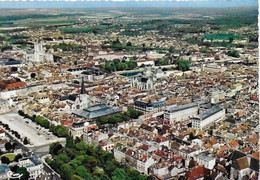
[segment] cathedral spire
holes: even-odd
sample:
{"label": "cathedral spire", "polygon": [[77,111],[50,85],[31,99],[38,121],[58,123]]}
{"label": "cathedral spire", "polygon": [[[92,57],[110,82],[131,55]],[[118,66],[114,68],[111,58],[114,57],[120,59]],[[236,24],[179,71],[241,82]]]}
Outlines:
{"label": "cathedral spire", "polygon": [[85,94],[85,90],[84,81],[84,76],[82,76],[81,90],[81,94]]}

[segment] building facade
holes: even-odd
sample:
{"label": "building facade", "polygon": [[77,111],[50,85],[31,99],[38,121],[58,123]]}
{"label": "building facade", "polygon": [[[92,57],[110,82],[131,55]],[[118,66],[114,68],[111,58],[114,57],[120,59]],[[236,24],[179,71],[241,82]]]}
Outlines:
{"label": "building facade", "polygon": [[176,106],[177,105],[171,106],[166,107],[166,109],[164,113],[164,119],[169,121],[171,125],[174,122],[184,120],[194,116],[198,114],[199,106],[198,107],[198,102],[195,102],[187,104]]}
{"label": "building facade", "polygon": [[45,53],[45,51],[44,51],[42,42],[36,42],[34,45],[34,50],[33,50],[26,52],[26,53],[25,57],[27,62],[30,62],[34,64],[52,63],[54,63],[54,61],[53,54],[49,53]]}
{"label": "building facade", "polygon": [[214,122],[221,119],[225,117],[225,109],[221,108],[217,106],[214,107],[209,110],[197,116],[192,118],[192,127],[196,129],[202,129]]}

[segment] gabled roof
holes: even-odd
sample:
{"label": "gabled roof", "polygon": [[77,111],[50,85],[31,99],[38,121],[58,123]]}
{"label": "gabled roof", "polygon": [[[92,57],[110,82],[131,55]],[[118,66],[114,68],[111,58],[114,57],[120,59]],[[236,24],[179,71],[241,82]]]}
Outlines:
{"label": "gabled roof", "polygon": [[259,172],[259,160],[252,158],[251,157],[250,164],[250,169],[254,170],[255,171]]}
{"label": "gabled roof", "polygon": [[139,148],[146,151],[149,149],[149,146],[145,144],[144,144]]}
{"label": "gabled roof", "polygon": [[228,160],[232,160],[233,162],[238,159],[247,156],[245,154],[239,151],[236,151],[236,150],[232,152],[228,158]]}
{"label": "gabled roof", "polygon": [[161,137],[157,137],[155,141],[158,143],[164,142],[168,140],[166,137],[162,136]]}
{"label": "gabled roof", "polygon": [[251,155],[252,158],[259,160],[259,151],[256,152]]}
{"label": "gabled roof", "polygon": [[209,175],[209,170],[205,169],[204,166],[200,165],[195,167],[194,167],[189,171],[186,173],[185,178],[187,180],[192,180],[201,178],[206,177]]}
{"label": "gabled roof", "polygon": [[228,149],[227,146],[223,145],[225,146],[221,146],[219,149],[220,151],[224,151]]}
{"label": "gabled roof", "polygon": [[235,140],[233,140],[228,143],[231,148],[238,146],[239,146],[239,143]]}
{"label": "gabled roof", "polygon": [[241,170],[249,167],[249,165],[248,160],[246,156],[245,156],[243,157],[242,157],[238,159],[236,159],[234,163],[232,165],[233,167],[239,170]]}

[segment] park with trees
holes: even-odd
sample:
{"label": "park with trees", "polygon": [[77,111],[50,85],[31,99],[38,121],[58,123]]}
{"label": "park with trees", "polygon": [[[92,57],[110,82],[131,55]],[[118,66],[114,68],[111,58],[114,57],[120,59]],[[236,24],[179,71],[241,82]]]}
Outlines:
{"label": "park with trees", "polygon": [[79,139],[74,141],[72,137],[68,136],[65,147],[64,148],[61,144],[57,142],[50,145],[50,153],[52,156],[52,158],[47,158],[46,161],[56,172],[60,173],[62,179],[69,180],[85,179],[90,180],[145,180],[148,178],[142,175],[136,170],[125,165],[118,163],[115,159],[112,153],[107,151],[102,150],[101,146],[95,146],[87,144],[85,141]]}
{"label": "park with trees", "polygon": [[105,116],[97,118],[96,121],[97,124],[100,129],[101,127],[101,129],[108,125],[111,126],[115,126],[119,123],[129,121],[131,119],[137,119],[141,114],[142,116],[142,112],[138,111],[133,108],[129,108],[127,111],[119,113],[112,115]]}
{"label": "park with trees", "polygon": [[106,61],[105,64],[101,64],[100,66],[100,70],[104,72],[110,73],[112,72],[126,70],[131,70],[136,68],[137,67],[137,63],[133,60],[126,61],[124,60],[120,61],[119,59],[115,59],[112,61]]}

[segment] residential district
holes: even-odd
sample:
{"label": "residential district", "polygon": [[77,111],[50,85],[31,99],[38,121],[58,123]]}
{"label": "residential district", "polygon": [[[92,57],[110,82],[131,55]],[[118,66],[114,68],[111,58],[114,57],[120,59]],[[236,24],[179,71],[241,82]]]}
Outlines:
{"label": "residential district", "polygon": [[[1,127],[0,136],[1,161],[0,168],[0,179],[14,179],[24,176],[26,170],[29,179],[58,179],[62,178],[46,160],[47,157],[51,162],[53,156],[49,154],[49,144],[58,143],[65,144],[64,127],[75,141],[80,139],[91,145],[99,146],[105,151],[112,153],[116,161],[135,169],[145,176],[155,179],[165,180],[176,179],[213,179],[217,180],[228,179],[257,180],[259,175],[259,136],[258,47],[237,47],[207,46],[188,43],[185,38],[181,39],[159,35],[155,32],[145,35],[129,37],[115,33],[109,34],[82,33],[76,34],[63,34],[58,30],[40,29],[28,29],[10,33],[11,36],[27,36],[26,40],[32,44],[31,48],[24,49],[15,44],[11,48],[2,50],[0,54],[0,123]],[[121,49],[115,49],[111,44],[128,44],[128,46],[161,48],[163,50],[147,49],[125,50],[126,46]],[[64,50],[64,46],[74,44],[80,51],[74,49]],[[233,40],[235,44],[243,44],[248,43],[248,39],[243,40]],[[136,114],[123,119],[122,113],[129,114]],[[192,34],[188,34],[196,37],[200,34]],[[237,32],[245,30],[241,27]],[[210,43],[212,40],[203,39]],[[164,49],[174,47],[168,51]],[[163,63],[166,58],[169,62]]]}

